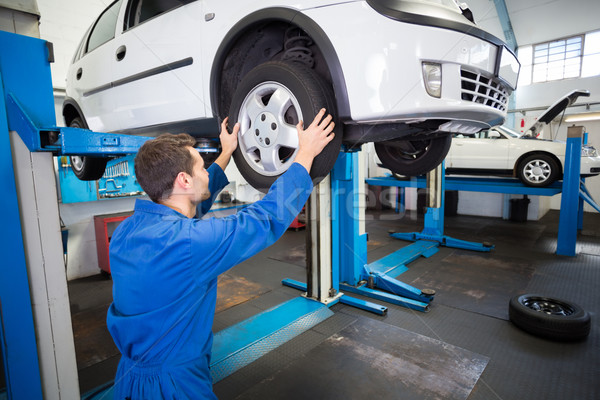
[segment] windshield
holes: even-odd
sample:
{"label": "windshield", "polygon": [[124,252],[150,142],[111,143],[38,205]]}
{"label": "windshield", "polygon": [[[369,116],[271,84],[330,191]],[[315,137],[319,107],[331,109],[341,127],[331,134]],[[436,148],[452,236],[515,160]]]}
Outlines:
{"label": "windshield", "polygon": [[493,129],[495,129],[501,132],[510,137],[517,138],[519,138],[524,135],[521,133],[519,133],[507,127],[503,126],[498,126]]}

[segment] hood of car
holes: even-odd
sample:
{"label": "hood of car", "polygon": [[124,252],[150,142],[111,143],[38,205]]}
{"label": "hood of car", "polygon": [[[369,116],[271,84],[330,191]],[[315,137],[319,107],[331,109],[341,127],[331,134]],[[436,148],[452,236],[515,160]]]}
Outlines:
{"label": "hood of car", "polygon": [[529,136],[536,137],[546,124],[548,124],[553,120],[568,107],[574,103],[579,97],[589,97],[591,93],[587,90],[580,90],[574,90],[568,93],[553,104],[540,115],[534,124],[525,131],[526,132],[524,136]]}

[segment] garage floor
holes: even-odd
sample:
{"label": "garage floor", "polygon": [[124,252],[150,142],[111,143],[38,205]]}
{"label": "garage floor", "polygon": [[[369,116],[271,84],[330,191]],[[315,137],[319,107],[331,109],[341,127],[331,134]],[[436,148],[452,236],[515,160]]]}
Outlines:
{"label": "garage floor", "polygon": [[[443,248],[431,258],[414,261],[400,279],[419,288],[434,288],[437,293],[429,313],[423,313],[388,304],[388,314],[382,317],[341,304],[333,306],[334,316],[216,384],[213,388],[220,399],[380,399],[546,399],[600,399],[600,323],[597,318],[600,307],[600,214],[586,214],[575,257],[555,256],[559,212],[552,211],[539,221],[520,223],[491,218],[460,216],[446,217],[446,234],[459,239],[493,243],[496,247],[490,254]],[[280,285],[283,277],[305,281],[304,254],[304,231],[289,231],[275,245],[234,268],[222,277],[214,328],[216,332],[284,301],[298,296],[300,292]],[[69,282],[81,391],[86,392],[112,379],[119,359],[119,354],[106,330],[104,319],[111,299],[111,281],[97,276]],[[592,332],[585,342],[559,343],[535,337],[518,329],[508,321],[508,302],[511,296],[519,293],[537,293],[574,301],[592,315]],[[389,238],[388,231],[412,232],[422,230],[422,217],[414,215],[402,216],[387,210],[367,212],[367,231],[369,235],[369,261],[374,261],[410,243]]]}

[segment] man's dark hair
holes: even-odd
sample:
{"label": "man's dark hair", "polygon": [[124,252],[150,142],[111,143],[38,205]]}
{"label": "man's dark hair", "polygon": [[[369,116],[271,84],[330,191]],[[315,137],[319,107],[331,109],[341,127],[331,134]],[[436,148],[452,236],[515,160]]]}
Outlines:
{"label": "man's dark hair", "polygon": [[182,133],[177,135],[169,134],[164,134],[154,139],[145,142],[139,150],[135,158],[135,169],[136,177],[139,183],[151,200],[158,203],[161,200],[168,197],[172,192],[175,179],[180,172],[185,172],[191,175],[193,174],[194,159],[189,151],[188,146],[194,146],[196,142],[194,138],[187,134]]}

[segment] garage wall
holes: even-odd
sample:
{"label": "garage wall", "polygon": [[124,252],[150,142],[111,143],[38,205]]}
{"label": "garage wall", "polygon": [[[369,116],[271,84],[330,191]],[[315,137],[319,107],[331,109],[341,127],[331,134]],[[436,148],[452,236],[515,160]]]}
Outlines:
{"label": "garage wall", "polygon": [[40,12],[40,32],[41,38],[52,42],[54,46],[55,61],[51,66],[54,88],[64,89],[68,66],[84,33],[105,8],[113,1],[110,0],[37,0],[38,7]]}

